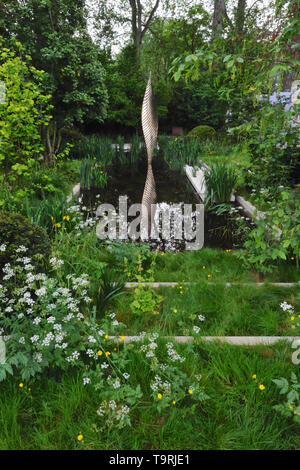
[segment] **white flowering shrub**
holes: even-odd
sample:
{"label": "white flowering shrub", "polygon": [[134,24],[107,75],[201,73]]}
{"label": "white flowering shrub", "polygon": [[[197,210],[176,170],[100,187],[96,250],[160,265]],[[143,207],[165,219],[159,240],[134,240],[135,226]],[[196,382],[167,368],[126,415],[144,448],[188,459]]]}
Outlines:
{"label": "white flowering shrub", "polygon": [[[117,320],[115,313],[109,313],[99,321],[92,299],[88,296],[89,278],[84,274],[79,277],[69,274],[65,278],[57,273],[56,277],[36,272],[30,258],[26,256],[26,248],[22,246],[14,267],[7,263],[3,268],[0,289],[0,333],[6,345],[6,362],[0,365],[0,381],[5,380],[9,374],[25,382],[36,380],[45,376],[51,370],[53,374],[75,368],[82,374],[83,385],[87,387],[93,386],[99,393],[99,407],[95,412],[98,418],[100,429],[111,426],[120,427],[130,424],[130,412],[145,396],[153,399],[154,406],[159,411],[181,402],[188,398],[200,402],[207,398],[200,386],[199,378],[191,377],[184,370],[185,358],[177,353],[175,346],[170,342],[160,347],[157,342],[159,334],[153,334],[148,337],[143,332],[134,343],[125,344],[125,337],[120,335],[125,326]],[[128,365],[142,361],[143,369],[149,375],[149,389],[142,390],[137,376],[133,377]],[[54,273],[62,267],[63,261],[53,257],[50,261]],[[163,362],[160,361],[159,355],[163,355]]]}

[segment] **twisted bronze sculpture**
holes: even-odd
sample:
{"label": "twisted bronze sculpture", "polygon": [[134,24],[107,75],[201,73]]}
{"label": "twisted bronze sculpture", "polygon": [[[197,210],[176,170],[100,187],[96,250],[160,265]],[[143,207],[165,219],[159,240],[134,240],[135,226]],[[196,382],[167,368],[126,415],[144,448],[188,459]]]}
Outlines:
{"label": "twisted bronze sculpture", "polygon": [[152,156],[156,145],[158,133],[158,121],[157,110],[152,85],[151,73],[150,73],[144,97],[142,108],[142,126],[147,152],[147,160],[148,164],[147,169],[147,175],[142,200],[141,227],[141,235],[142,239],[147,239],[151,232],[152,215],[151,212],[151,205],[156,203],[156,190],[154,177],[152,167]]}

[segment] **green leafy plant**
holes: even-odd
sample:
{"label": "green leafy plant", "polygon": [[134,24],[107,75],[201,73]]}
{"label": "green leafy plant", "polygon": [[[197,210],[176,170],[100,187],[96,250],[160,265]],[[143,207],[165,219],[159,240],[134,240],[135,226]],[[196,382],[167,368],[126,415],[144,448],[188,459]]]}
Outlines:
{"label": "green leafy plant", "polygon": [[16,253],[16,249],[20,246],[24,246],[28,252],[28,256],[31,256],[37,264],[39,264],[48,259],[51,250],[49,237],[48,236],[44,229],[33,223],[23,216],[19,214],[0,211],[0,245],[2,245],[6,248],[0,252],[0,267],[5,265],[7,263],[13,263],[14,259],[20,256]]}
{"label": "green leafy plant", "polygon": [[138,286],[134,290],[133,300],[130,305],[130,307],[134,314],[140,315],[144,313],[157,311],[163,299],[161,295],[157,294],[153,288],[146,287],[144,283],[147,282],[154,282],[154,272],[156,261],[157,252],[155,257],[153,257],[149,268],[145,270],[142,265],[142,260],[140,255],[138,259],[139,260],[137,269],[135,277],[138,282]]}
{"label": "green leafy plant", "polygon": [[124,287],[125,287],[124,276],[120,276],[120,274],[103,263],[103,265],[96,275],[96,279],[93,280],[91,292],[97,308],[97,313],[102,314],[105,309],[113,300],[122,295],[126,294]]}
{"label": "green leafy plant", "polygon": [[238,254],[247,266],[252,266],[257,270],[262,273],[272,272],[278,265],[278,263],[286,260],[290,257],[295,257],[298,266],[300,253],[300,199],[298,195],[299,187],[293,192],[282,189],[278,201],[273,203],[268,211],[264,215],[264,217],[257,221],[257,225],[250,234],[250,239],[245,242],[245,252]]}
{"label": "green leafy plant", "polygon": [[[7,48],[2,48],[2,40],[0,37],[0,80],[4,81],[6,90],[5,101],[0,107],[0,168],[2,168],[10,181],[16,181],[20,183],[22,175],[28,176],[34,165],[36,159],[42,155],[44,149],[41,138],[40,131],[43,126],[47,126],[51,118],[50,113],[51,106],[49,105],[50,95],[43,94],[42,90],[43,78],[44,72],[33,67],[30,63],[32,57],[26,56],[23,58]],[[22,45],[16,42],[16,47],[22,50]]]}
{"label": "green leafy plant", "polygon": [[294,421],[298,424],[300,424],[300,384],[295,373],[292,371],[290,383],[286,378],[282,377],[279,379],[272,379],[279,389],[281,395],[286,395],[286,403],[278,404],[273,407],[279,413],[288,418],[292,417]]}
{"label": "green leafy plant", "polygon": [[87,189],[89,190],[93,188],[102,188],[106,186],[108,178],[107,174],[105,169],[93,159],[85,159],[81,161],[80,176],[80,185],[83,190]]}
{"label": "green leafy plant", "polygon": [[205,204],[209,206],[215,203],[219,204],[229,202],[235,185],[237,181],[237,175],[233,168],[228,166],[223,163],[217,163],[212,165],[210,169],[205,171],[204,175],[206,186],[206,197]]}

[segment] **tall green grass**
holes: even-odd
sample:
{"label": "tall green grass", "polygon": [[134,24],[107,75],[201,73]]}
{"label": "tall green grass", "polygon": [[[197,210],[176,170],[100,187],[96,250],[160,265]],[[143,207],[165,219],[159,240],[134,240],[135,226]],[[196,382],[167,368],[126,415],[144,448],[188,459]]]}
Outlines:
{"label": "tall green grass", "polygon": [[81,161],[80,174],[80,185],[82,189],[101,188],[105,187],[108,179],[106,171],[96,160],[92,159],[84,159]]}
{"label": "tall green grass", "polygon": [[92,135],[90,136],[86,136],[75,143],[74,147],[72,150],[72,154],[74,158],[85,159],[96,159],[97,162],[104,165],[110,165],[112,162],[115,155],[115,151],[112,145],[113,141],[108,138],[96,135]]}
{"label": "tall green grass", "polygon": [[233,168],[223,163],[216,162],[218,163],[213,164],[210,169],[205,171],[204,175],[206,187],[206,196],[205,203],[207,206],[211,206],[214,204],[225,203],[230,201],[231,195],[237,181],[237,174]]}
{"label": "tall green grass", "polygon": [[[194,335],[194,326],[201,327],[196,336],[297,336],[297,331],[293,328],[295,321],[291,321],[290,315],[282,311],[279,304],[285,300],[295,307],[296,317],[300,309],[300,287],[291,288],[270,286],[261,287],[237,285],[226,287],[225,283],[220,283],[202,281],[192,285],[181,284],[173,287],[160,287],[157,291],[164,299],[158,313],[154,315],[150,312],[141,316],[135,316],[130,309],[130,304],[134,298],[131,288],[125,301],[118,302],[114,308],[121,321],[128,326],[123,333],[127,335],[135,335],[142,331],[159,331],[166,336]],[[198,315],[202,315],[206,318],[203,322],[199,320]]]}
{"label": "tall green grass", "polygon": [[[299,426],[274,411],[273,406],[281,401],[282,397],[272,379],[283,376],[288,378],[295,367],[292,363],[290,346],[281,343],[275,346],[245,347],[232,346],[215,342],[210,344],[201,343],[192,347],[177,344],[177,352],[186,357],[185,368],[191,374],[201,374],[201,384],[210,398],[195,408],[188,401],[182,406],[173,406],[160,413],[151,405],[148,371],[143,362],[142,356],[132,347],[127,367],[131,382],[141,386],[144,395],[142,403],[132,412],[132,427],[123,429],[109,428],[102,430],[96,411],[102,399],[98,391],[91,386],[84,386],[81,377],[71,371],[58,377],[52,374],[43,377],[36,383],[25,383],[21,389],[18,380],[12,378],[1,385],[0,405],[0,450],[30,449],[71,450],[75,449],[162,450],[180,449],[185,450],[294,450],[300,447]],[[76,437],[82,432],[83,440],[79,442]],[[264,384],[265,390],[259,390],[259,384]],[[257,379],[251,377],[256,373]]]}

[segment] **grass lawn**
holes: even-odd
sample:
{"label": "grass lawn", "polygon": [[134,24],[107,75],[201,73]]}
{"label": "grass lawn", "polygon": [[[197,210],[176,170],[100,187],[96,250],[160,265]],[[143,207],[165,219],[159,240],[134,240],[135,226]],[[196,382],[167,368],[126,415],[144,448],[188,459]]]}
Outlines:
{"label": "grass lawn", "polygon": [[[300,314],[300,287],[287,288],[271,286],[258,287],[254,286],[234,286],[228,287],[223,283],[213,284],[205,281],[192,285],[187,285],[183,283],[177,286],[160,288],[156,291],[164,297],[159,310],[141,315],[135,315],[130,309],[130,304],[134,298],[132,292],[128,290],[128,295],[119,299],[116,304],[116,310],[118,319],[128,326],[124,330],[124,335],[135,335],[142,331],[158,331],[166,335],[188,335],[195,334],[192,327],[197,326],[201,329],[196,335],[213,336],[268,336],[295,335],[294,327],[300,320],[297,315]],[[280,307],[280,303],[285,300],[295,307],[295,320],[291,321],[291,315],[286,313]],[[205,321],[199,320],[198,315],[205,316]]]}
{"label": "grass lawn", "polygon": [[[215,343],[190,346],[177,345],[177,350],[186,357],[185,368],[192,374],[201,374],[200,382],[209,398],[199,405],[193,402],[193,396],[188,396],[179,404],[171,405],[165,411],[158,413],[151,403],[149,392],[149,370],[144,367],[139,351],[140,345],[136,343],[132,347],[128,370],[134,383],[142,385],[143,399],[134,410],[131,428],[116,429],[107,425],[96,413],[99,402],[99,393],[90,386],[83,386],[81,378],[74,372],[56,378],[49,376],[41,377],[37,383],[27,383],[21,388],[15,379],[1,384],[0,431],[0,449],[189,449],[299,449],[300,439],[298,426],[275,412],[273,407],[280,399],[279,391],[272,381],[274,377],[289,376],[293,368],[290,346],[280,343],[273,347],[239,347]],[[76,440],[79,434],[83,435],[83,441]],[[259,390],[262,383],[266,389]]]}
{"label": "grass lawn", "polygon": [[[157,268],[155,272],[155,281],[175,282],[190,281],[197,282],[203,280],[208,280],[232,282],[255,282],[255,273],[246,269],[236,255],[235,251],[226,252],[226,250],[204,248],[198,251],[186,251],[178,253],[166,253],[162,256],[158,256]],[[266,276],[266,280],[272,282],[299,282],[299,272],[296,268],[295,262],[291,260],[280,267],[273,273]]]}

